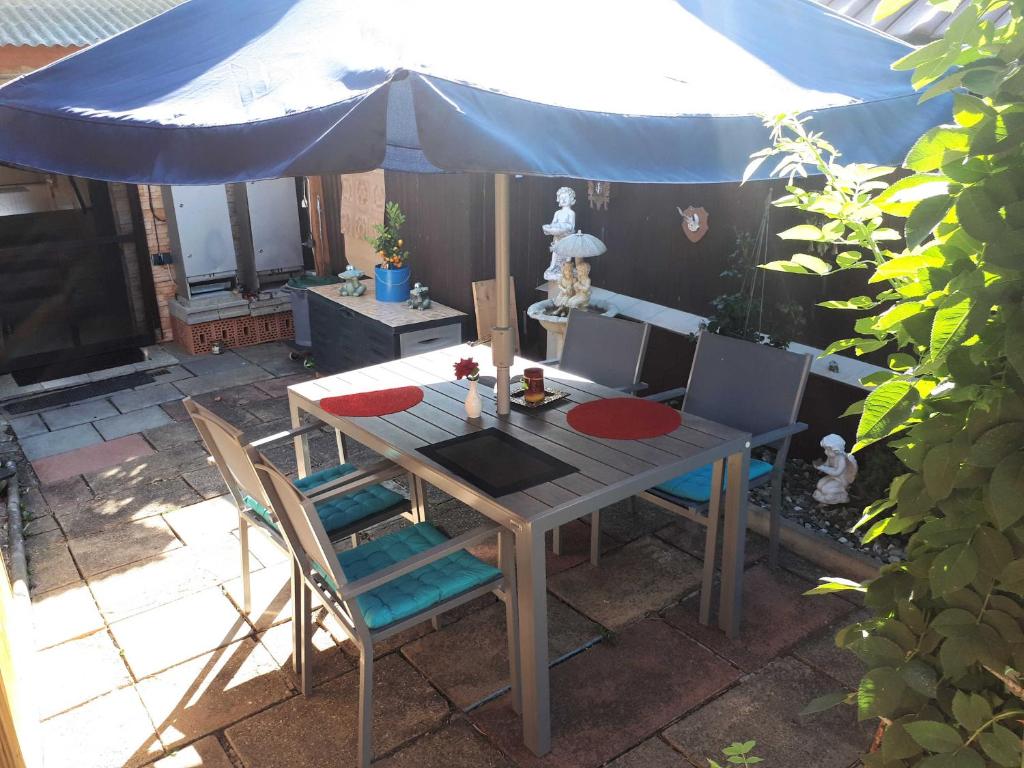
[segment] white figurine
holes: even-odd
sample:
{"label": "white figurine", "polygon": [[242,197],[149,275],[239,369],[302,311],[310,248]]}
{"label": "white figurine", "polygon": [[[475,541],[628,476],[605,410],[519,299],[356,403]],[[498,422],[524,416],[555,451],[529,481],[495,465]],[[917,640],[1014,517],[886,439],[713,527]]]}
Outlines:
{"label": "white figurine", "polygon": [[589,306],[591,295],[591,281],[589,277],[590,265],[586,260],[581,259],[577,259],[575,270],[576,276],[573,286],[573,295],[566,301],[565,306],[566,311],[577,308],[584,309]]}
{"label": "white figurine", "polygon": [[816,489],[813,494],[814,499],[822,504],[828,505],[849,503],[848,489],[856,477],[858,466],[855,457],[845,451],[846,446],[843,438],[835,434],[829,434],[822,439],[820,443],[826,454],[825,461],[815,464],[815,467],[826,476],[818,481]]}
{"label": "white figurine", "polygon": [[575,230],[576,217],[572,208],[576,200],[575,193],[570,187],[560,187],[556,193],[556,200],[560,208],[556,211],[550,224],[542,225],[543,232],[553,238],[550,248],[552,255],[552,260],[544,275],[545,280],[559,280],[563,259],[554,252],[555,244]]}

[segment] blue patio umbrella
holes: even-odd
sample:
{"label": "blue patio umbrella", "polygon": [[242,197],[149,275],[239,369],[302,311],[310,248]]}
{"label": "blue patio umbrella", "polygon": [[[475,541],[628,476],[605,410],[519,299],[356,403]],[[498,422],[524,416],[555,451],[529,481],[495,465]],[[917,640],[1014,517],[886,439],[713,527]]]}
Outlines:
{"label": "blue patio umbrella", "polygon": [[[189,0],[154,19],[0,88],[0,161],[51,172],[132,183],[204,184],[374,169],[498,173],[497,206],[505,205],[505,174],[515,173],[625,182],[692,183],[738,181],[751,153],[768,142],[759,114],[804,111],[848,160],[899,163],[914,138],[949,115],[948,99],[939,98],[920,106],[906,75],[888,68],[908,47],[808,0],[519,0],[501,3],[469,0]],[[497,210],[498,277],[507,279],[507,210]],[[509,336],[495,336],[496,362],[507,363]],[[505,327],[508,307],[498,306]]]}

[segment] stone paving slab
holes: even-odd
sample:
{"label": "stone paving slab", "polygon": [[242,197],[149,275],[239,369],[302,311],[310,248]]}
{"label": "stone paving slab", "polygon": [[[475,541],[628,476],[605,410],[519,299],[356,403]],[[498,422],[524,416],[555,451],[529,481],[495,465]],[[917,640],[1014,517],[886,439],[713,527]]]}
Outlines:
{"label": "stone paving slab", "polygon": [[47,504],[53,512],[87,503],[94,498],[93,492],[81,477],[71,477],[56,482],[42,485],[39,490]]}
{"label": "stone paving slab", "polygon": [[239,515],[232,498],[226,495],[222,495],[164,513],[163,518],[180,538],[187,544],[200,544],[212,534],[228,534],[239,526]]}
{"label": "stone paving slab", "polygon": [[200,441],[200,436],[191,422],[180,422],[172,420],[169,424],[144,431],[143,436],[156,450],[161,451],[183,444]]}
{"label": "stone paving slab", "polygon": [[[292,619],[292,608],[290,578],[291,569],[289,563],[282,563],[252,573],[250,581],[252,609],[247,619],[260,631]],[[242,581],[240,576],[224,583],[224,589],[236,607],[241,610],[243,604]]]}
{"label": "stone paving slab", "polygon": [[34,699],[40,719],[46,719],[114,690],[131,684],[131,678],[110,636],[105,632],[98,632],[86,637],[57,645],[36,654],[32,684],[35,694]]}
{"label": "stone paving slab", "polygon": [[32,461],[81,448],[101,442],[103,438],[90,424],[86,423],[35,435],[19,441],[26,458]]}
{"label": "stone paving slab", "polygon": [[97,497],[124,496],[131,489],[163,481],[172,481],[180,479],[181,473],[206,464],[207,455],[199,443],[178,445],[151,455],[125,461],[118,466],[93,473],[87,473],[84,478]]}
{"label": "stone paving slab", "polygon": [[94,426],[106,440],[111,440],[131,434],[135,434],[167,424],[173,420],[157,405],[153,405],[94,422]]}
{"label": "stone paving slab", "polygon": [[244,406],[246,409],[262,422],[271,422],[278,421],[285,422],[285,429],[290,428],[290,414],[288,402],[286,398],[268,398],[262,401],[249,403]]}
{"label": "stone paving slab", "polygon": [[50,430],[57,431],[65,428],[84,424],[112,416],[117,415],[118,411],[105,399],[95,399],[44,411],[40,415]]}
{"label": "stone paving slab", "polygon": [[44,748],[46,768],[134,768],[163,755],[164,751],[153,729],[153,725],[134,688],[128,687],[113,692],[44,722],[41,726],[41,737]]}
{"label": "stone paving slab", "polygon": [[32,597],[32,615],[35,645],[37,649],[43,649],[99,630],[104,627],[104,622],[86,582],[76,582],[75,584]]}
{"label": "stone paving slab", "polygon": [[181,392],[169,382],[163,382],[150,385],[140,388],[116,393],[110,397],[110,401],[122,414],[181,399]]}
{"label": "stone paving slab", "polygon": [[[683,518],[677,518],[675,522],[656,531],[655,535],[662,540],[699,559],[703,561],[706,535],[706,528],[690,520]],[[748,531],[745,549],[745,565],[752,565],[768,556],[768,540],[755,533]],[[721,561],[723,526],[720,525],[717,550],[720,568]]]}
{"label": "stone paving slab", "polygon": [[137,564],[133,564],[109,571],[90,579],[89,584],[98,605],[108,622],[115,622],[197,592],[217,584],[219,579],[191,549],[186,547]]}
{"label": "stone paving slab", "polygon": [[[140,682],[136,687],[165,747],[171,749],[222,729],[291,696],[292,692],[285,675],[278,671],[278,665],[265,648],[250,639],[244,640],[172,668]],[[294,725],[308,730],[308,722]],[[263,765],[258,759],[249,765]]]}
{"label": "stone paving slab", "polygon": [[[617,634],[613,642],[603,642],[551,669],[552,751],[539,759],[522,744],[521,720],[512,708],[508,694],[469,713],[470,719],[521,767],[546,766],[594,768],[612,759],[718,693],[739,678],[738,670],[660,620],[646,619]],[[783,761],[780,766],[798,766]]]}
{"label": "stone paving slab", "polygon": [[182,477],[197,494],[204,499],[210,499],[223,494],[227,491],[223,478],[215,466],[204,466],[204,468],[182,473]]}
{"label": "stone paving slab", "polygon": [[172,420],[179,422],[189,422],[192,420],[181,401],[173,401],[161,404],[161,409],[165,411]]}
{"label": "stone paving slab", "polygon": [[793,654],[807,665],[822,671],[852,690],[857,688],[866,670],[865,666],[856,655],[844,649],[838,648],[835,643],[836,632],[843,627],[870,618],[873,614],[868,610],[860,610],[846,616],[815,635],[806,639],[794,649]]}
{"label": "stone paving slab", "polygon": [[60,544],[64,544],[65,540],[63,533],[57,528],[56,528],[29,536],[27,531],[25,531],[25,549],[27,557],[31,559],[41,554],[44,549]]}
{"label": "stone paving slab", "polygon": [[[607,768],[692,768],[693,764],[689,762],[686,758],[663,741],[656,737],[652,737],[608,764]],[[702,761],[697,764],[703,766],[707,765],[706,761]]]}
{"label": "stone paving slab", "polygon": [[[695,596],[666,611],[665,620],[747,671],[758,669],[805,638],[852,611],[850,604],[834,596],[804,596],[804,592],[814,585],[782,569],[773,572],[765,565],[757,565],[745,572],[743,600],[743,622],[739,639],[731,642],[716,626],[704,627],[698,622],[699,601]],[[717,605],[717,594],[712,605]]]}
{"label": "stone paving slab", "polygon": [[[312,638],[313,650],[312,665],[314,685],[318,686],[356,668],[357,660],[344,652],[328,631],[313,624],[314,633]],[[297,687],[300,682],[292,670],[293,628],[290,621],[276,626],[259,635],[258,640],[267,650],[285,674],[292,676]]]}
{"label": "stone paving slab", "polygon": [[287,396],[287,388],[294,384],[310,380],[314,376],[310,373],[306,372],[302,372],[297,374],[254,383],[255,386],[271,398],[279,398]]}
{"label": "stone paving slab", "polygon": [[602,534],[610,536],[623,543],[632,541],[661,529],[678,519],[677,517],[641,498],[636,497],[618,502],[602,510],[601,519]]}
{"label": "stone paving slab", "polygon": [[696,764],[707,756],[720,754],[721,749],[735,741],[757,740],[757,756],[764,758],[766,766],[813,766],[817,768],[848,768],[870,744],[869,725],[857,725],[852,708],[837,708],[808,719],[799,717],[799,712],[811,699],[837,689],[836,682],[789,657],[776,660],[759,672],[745,679],[737,686],[666,730],[663,737]]}
{"label": "stone paving slab", "polygon": [[33,518],[25,522],[23,526],[24,535],[28,538],[32,538],[44,534],[55,532],[60,532],[56,519],[53,515],[48,514],[43,516]]}
{"label": "stone paving slab", "polygon": [[174,386],[184,395],[191,396],[212,392],[231,387],[271,378],[271,374],[256,366],[246,363],[244,367],[211,374],[198,375],[194,377],[174,382]]}
{"label": "stone paving slab", "polygon": [[181,543],[161,517],[155,516],[113,527],[101,533],[68,539],[68,545],[81,572],[87,578],[106,571],[168,552],[181,547]]}
{"label": "stone paving slab", "polygon": [[28,562],[29,584],[32,595],[41,594],[56,589],[69,586],[78,583],[81,578],[69,551],[63,543],[39,550]]}
{"label": "stone paving slab", "polygon": [[33,461],[33,468],[42,484],[51,485],[85,474],[92,473],[118,465],[128,460],[149,455],[154,452],[149,444],[138,435],[131,435],[104,442],[100,442],[66,452]]}
{"label": "stone paving slab", "polygon": [[250,415],[243,410],[247,406],[267,400],[266,394],[252,384],[243,384],[218,390],[213,392],[196,395],[194,399],[202,405],[222,415],[225,419],[229,419],[232,414],[238,419],[245,419],[252,420]]}
{"label": "stone paving slab", "polygon": [[250,626],[218,587],[213,587],[109,625],[110,631],[124,653],[124,657],[136,679],[141,679],[237,641],[253,633]]}
{"label": "stone paving slab", "polygon": [[647,536],[628,544],[605,557],[597,568],[587,563],[554,576],[548,582],[549,590],[585,615],[612,629],[617,629],[678,601],[683,595],[699,586],[702,566],[697,560],[652,536]]}
{"label": "stone paving slab", "polygon": [[228,350],[219,355],[208,354],[192,356],[186,359],[180,359],[181,365],[196,376],[208,376],[213,374],[228,373],[238,370],[253,367],[251,363],[240,356],[233,350]]}
{"label": "stone paving slab", "polygon": [[182,479],[171,479],[159,482],[137,486],[120,494],[110,494],[105,498],[96,499],[86,504],[64,510],[58,509],[55,516],[68,537],[74,538],[100,533],[118,525],[158,515],[199,501],[200,497]]}
{"label": "stone paving slab", "polygon": [[[466,711],[507,689],[509,685],[509,658],[504,603],[498,602],[404,646],[400,652],[458,707]],[[555,598],[548,598],[549,658],[553,662],[601,640],[601,628]]]}
{"label": "stone paving slab", "polygon": [[179,749],[172,754],[154,763],[154,768],[234,768],[227,754],[215,736],[207,736],[190,745]]}
{"label": "stone paving slab", "polygon": [[[227,729],[225,735],[243,763],[261,768],[323,768],[326,755],[338,765],[352,765],[356,750],[359,673],[355,671],[317,687],[311,697],[298,696]],[[381,755],[439,726],[450,711],[443,699],[399,656],[392,654],[374,664],[374,754]]]}
{"label": "stone paving slab", "polygon": [[513,764],[463,719],[457,719],[437,731],[426,735],[392,755],[374,763],[375,768],[515,768]]}
{"label": "stone paving slab", "polygon": [[16,436],[22,440],[37,434],[45,433],[49,429],[38,414],[32,414],[32,415],[17,417],[10,419],[10,424]]}

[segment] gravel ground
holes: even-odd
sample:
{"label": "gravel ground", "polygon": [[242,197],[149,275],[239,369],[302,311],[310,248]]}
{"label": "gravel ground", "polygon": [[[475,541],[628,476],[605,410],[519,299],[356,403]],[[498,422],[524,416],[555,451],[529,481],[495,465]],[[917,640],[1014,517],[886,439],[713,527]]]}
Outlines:
{"label": "gravel ground", "polygon": [[[783,491],[782,515],[808,528],[830,536],[841,544],[860,551],[884,562],[896,562],[905,558],[906,536],[882,536],[865,546],[860,540],[863,529],[851,533],[851,528],[859,519],[864,508],[885,493],[891,478],[900,472],[899,462],[882,448],[872,453],[870,449],[859,455],[860,471],[851,488],[850,503],[842,505],[822,506],[812,496],[821,475],[810,462],[794,458],[787,461]],[[750,497],[753,502],[765,508],[769,506],[770,484],[750,490]],[[768,452],[758,455],[754,456],[770,462],[773,458]]]}

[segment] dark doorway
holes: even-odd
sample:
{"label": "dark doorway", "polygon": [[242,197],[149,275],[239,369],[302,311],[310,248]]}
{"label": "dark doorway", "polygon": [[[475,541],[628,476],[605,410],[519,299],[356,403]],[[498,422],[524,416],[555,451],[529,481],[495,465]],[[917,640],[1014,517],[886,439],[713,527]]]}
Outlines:
{"label": "dark doorway", "polygon": [[137,236],[142,226],[130,197],[137,190],[121,187],[119,211],[114,210],[110,187],[104,183],[0,168],[0,373],[25,371],[24,380],[47,380],[106,367],[109,363],[154,341],[151,295],[154,289],[143,238]]}

